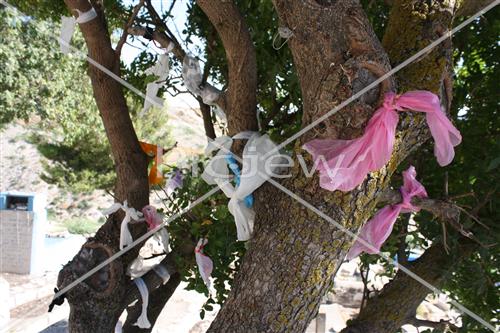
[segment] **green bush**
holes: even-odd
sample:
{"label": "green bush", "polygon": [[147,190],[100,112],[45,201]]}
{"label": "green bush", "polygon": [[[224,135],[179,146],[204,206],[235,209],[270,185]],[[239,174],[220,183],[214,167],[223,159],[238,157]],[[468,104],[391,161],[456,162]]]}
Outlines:
{"label": "green bush", "polygon": [[76,217],[68,219],[63,222],[64,225],[71,234],[89,235],[95,233],[102,223],[96,221],[88,218]]}

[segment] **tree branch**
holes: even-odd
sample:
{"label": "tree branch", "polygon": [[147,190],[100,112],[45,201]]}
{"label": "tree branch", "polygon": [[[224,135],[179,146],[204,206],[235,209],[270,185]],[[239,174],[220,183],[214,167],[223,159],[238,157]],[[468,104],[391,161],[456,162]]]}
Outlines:
{"label": "tree branch", "polygon": [[420,326],[428,327],[442,331],[446,330],[447,329],[451,329],[453,333],[454,332],[458,331],[458,327],[450,323],[449,321],[443,320],[436,322],[428,320],[417,319],[416,317],[412,316],[406,320],[406,324],[409,324],[416,327],[422,327]]}
{"label": "tree branch", "polygon": [[211,139],[215,139],[216,137],[214,126],[212,120],[211,114],[211,110],[210,106],[204,103],[201,97],[196,97],[200,107],[200,111],[202,115],[205,133],[207,137]]}
{"label": "tree branch", "polygon": [[[352,320],[340,333],[358,333],[362,332],[379,333],[391,333],[396,331],[402,326],[407,323],[409,318],[414,317],[417,308],[431,291],[401,270],[399,270],[393,280],[388,283],[376,297],[370,298],[365,306],[356,319]],[[435,242],[420,258],[413,262],[411,268],[412,272],[434,286],[439,288],[452,271],[464,260],[470,256],[478,246],[467,239],[463,239],[456,250],[455,256],[450,256],[444,251],[440,242]]]}
{"label": "tree branch", "polygon": [[123,31],[115,49],[115,52],[118,57],[121,55],[121,51],[123,46],[125,43],[129,33],[128,32],[128,28],[131,27],[138,13],[144,4],[144,0],[140,0],[138,4],[134,7],[128,21],[124,24]]}
{"label": "tree branch", "polygon": [[459,2],[459,6],[456,12],[456,16],[459,17],[469,16],[473,15],[488,5],[492,3],[493,3],[494,0],[467,0]]}
{"label": "tree branch", "polygon": [[212,0],[197,0],[198,4],[207,16],[216,29],[221,39],[225,49],[228,63],[228,87],[225,93],[227,104],[225,109],[228,119],[228,125],[229,135],[237,134],[238,132],[250,130],[258,130],[256,111],[257,102],[256,98],[257,86],[257,75],[256,52],[247,26],[244,19],[233,1],[228,1],[218,2],[216,6]]}
{"label": "tree branch", "polygon": [[[459,221],[460,215],[460,211],[459,207],[455,204],[447,201],[424,198],[414,197],[411,201],[412,204],[422,209],[431,213],[438,218],[444,221],[452,223]],[[402,197],[400,191],[392,189],[388,189],[381,193],[380,199],[379,197],[380,202],[388,204],[396,204],[402,202]]]}

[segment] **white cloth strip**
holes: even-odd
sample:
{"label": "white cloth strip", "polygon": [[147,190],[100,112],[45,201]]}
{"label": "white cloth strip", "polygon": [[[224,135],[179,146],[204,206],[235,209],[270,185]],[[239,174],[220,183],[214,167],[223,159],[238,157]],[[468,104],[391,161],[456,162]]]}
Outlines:
{"label": "white cloth strip", "polygon": [[76,23],[82,24],[90,21],[97,17],[97,13],[93,7],[87,12],[82,12],[76,9],[78,16],[76,19],[72,16],[71,17],[61,16],[61,31],[59,41],[60,49],[63,54],[68,54],[70,50],[70,43],[76,27]]}
{"label": "white cloth strip", "polygon": [[128,225],[132,220],[139,221],[137,222],[143,221],[142,213],[137,211],[132,207],[128,207],[128,202],[125,200],[123,204],[118,203],[114,203],[111,207],[107,209],[102,212],[104,215],[108,215],[112,214],[121,209],[125,212],[125,216],[121,222],[120,231],[120,250],[129,245],[133,243],[133,239],[131,235],[129,230]]}
{"label": "white cloth strip", "polygon": [[[201,177],[209,184],[217,184],[230,200],[228,206],[230,213],[234,216],[237,230],[237,236],[238,240],[243,241],[249,240],[253,231],[255,213],[252,208],[246,206],[244,198],[251,194],[273,175],[278,169],[272,165],[276,165],[282,164],[283,158],[276,149],[276,144],[266,135],[262,136],[255,132],[240,132],[232,138],[227,136],[219,137],[209,143],[206,149],[207,154],[219,149],[218,153],[209,161]],[[225,156],[231,154],[230,149],[234,139],[248,139],[243,152],[242,167],[240,179],[240,185],[236,188],[227,180],[231,179]],[[261,157],[271,151],[275,151],[265,159],[273,161],[271,165],[267,161],[259,162]]]}
{"label": "white cloth strip", "polygon": [[141,295],[142,301],[142,308],[141,315],[138,317],[137,322],[133,325],[136,326],[146,329],[151,327],[151,325],[147,317],[147,312],[149,293],[147,286],[142,278],[137,278],[133,280],[137,287]]}

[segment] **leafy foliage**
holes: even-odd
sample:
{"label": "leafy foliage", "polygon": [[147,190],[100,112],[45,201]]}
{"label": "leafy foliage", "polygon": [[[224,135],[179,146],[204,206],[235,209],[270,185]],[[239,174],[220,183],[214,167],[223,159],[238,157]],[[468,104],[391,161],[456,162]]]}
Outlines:
{"label": "leafy foliage", "polygon": [[[498,257],[498,194],[500,155],[498,95],[499,55],[498,32],[500,28],[499,13],[497,9],[454,36],[456,71],[452,115],[464,138],[457,150],[454,163],[446,168],[439,167],[432,156],[432,141],[400,167],[400,171],[406,169],[410,163],[416,166],[419,177],[431,197],[453,200],[467,211],[477,209],[478,222],[463,214],[461,221],[484,246],[479,246],[472,256],[461,263],[445,286],[460,302],[484,318],[493,321],[500,307]],[[59,55],[55,41],[47,36],[54,27],[52,23],[38,23],[36,30],[28,23],[32,18],[16,19],[7,11],[0,9],[0,60],[4,65],[0,70],[0,88],[7,93],[0,96],[0,122],[4,123],[16,118],[27,119],[34,114],[41,116],[44,131],[35,138],[43,154],[54,162],[47,167],[53,182],[67,185],[82,191],[97,187],[109,187],[113,181],[113,168],[101,123],[91,96],[90,83],[84,73],[85,65],[80,61]],[[272,45],[280,24],[270,1],[235,0],[246,20],[256,47],[258,72],[258,106],[264,130],[277,142],[289,136],[300,128],[301,106],[300,88],[287,45],[277,50]],[[173,248],[181,247],[187,238],[194,243],[203,236],[210,240],[204,251],[214,260],[214,284],[217,295],[210,295],[201,312],[210,311],[214,303],[224,301],[245,250],[243,243],[237,242],[233,218],[227,210],[227,197],[217,192],[191,211],[172,222],[169,227]],[[220,87],[227,86],[227,65],[224,48],[214,28],[193,0],[188,4],[188,20],[185,29],[188,44],[202,61],[212,83]],[[407,251],[424,250],[433,242],[444,241],[442,226],[424,211],[412,216],[410,230],[403,230],[404,216],[397,222],[394,233],[382,249],[392,257],[397,254],[402,232]],[[199,178],[183,168],[184,186],[173,193],[165,203],[165,214],[173,214],[185,208],[211,188]],[[151,78],[144,75],[144,70],[155,62],[157,57],[146,46],[129,66],[122,64],[125,79],[143,91]],[[56,21],[66,10],[61,2],[42,0],[19,0],[12,3],[40,18]],[[135,122],[141,139],[169,146],[168,139],[163,131],[165,117],[154,109],[147,123]],[[381,38],[384,32],[389,7],[384,0],[361,0],[376,33]],[[132,7],[117,0],[105,2],[109,31],[115,38]],[[194,259],[178,259],[183,279],[188,282],[188,288],[208,295],[208,291],[198,275]],[[174,94],[181,89],[179,61],[172,60],[172,74],[165,90]],[[453,255],[461,239],[456,231],[448,227],[446,241]],[[483,332],[479,324],[464,315],[462,332]],[[142,101],[127,91],[131,114],[136,115]],[[379,262],[378,257],[364,255],[363,264]],[[395,275],[394,267],[382,262],[386,267],[385,275]],[[392,186],[398,188],[401,184],[401,178],[394,177]],[[191,166],[203,167],[201,162],[192,161]],[[168,21],[170,13],[162,12],[163,19]],[[82,48],[82,41],[76,36],[75,43]],[[141,18],[145,23],[150,18],[143,13]],[[446,179],[449,193],[444,192]],[[49,141],[46,132],[53,133]]]}
{"label": "leafy foliage", "polygon": [[[45,181],[76,192],[87,192],[100,188],[108,189],[113,186],[115,179],[114,167],[111,157],[111,153],[104,129],[94,100],[89,77],[85,74],[86,64],[79,56],[72,54],[65,56],[60,53],[57,41],[52,33],[59,30],[58,25],[44,21],[35,21],[30,18],[21,18],[10,10],[0,10],[0,59],[5,65],[0,68],[0,87],[5,93],[0,95],[0,123],[6,123],[16,119],[33,120],[33,116],[37,116],[32,126],[33,132],[30,139],[48,161],[44,163],[45,172],[42,176]],[[152,108],[144,119],[136,116],[143,104],[129,97],[129,104],[132,110],[135,128],[140,139],[167,147],[172,144],[172,140],[168,135],[167,118],[161,109]],[[77,48],[84,48],[83,38],[77,33],[72,41]]]}
{"label": "leafy foliage", "polygon": [[[496,284],[500,279],[498,258],[499,210],[494,208],[499,206],[498,185],[500,181],[497,162],[500,155],[500,129],[496,77],[500,76],[499,65],[499,49],[497,40],[500,23],[497,9],[455,36],[455,53],[456,73],[451,113],[457,126],[462,133],[463,141],[456,149],[456,156],[452,164],[443,169],[436,163],[433,154],[433,144],[432,140],[420,151],[409,158],[406,164],[400,166],[401,171],[406,169],[410,163],[416,166],[418,174],[417,178],[424,184],[430,197],[446,199],[446,195],[464,209],[460,222],[471,231],[481,244],[470,258],[462,261],[445,286],[445,290],[450,292],[454,298],[480,316],[495,323],[500,305],[500,293]],[[441,223],[427,213],[422,211],[413,216],[414,222],[406,234],[407,251],[427,248],[431,242],[446,241],[451,253],[450,260],[454,260],[454,253],[462,238],[456,230],[447,225],[445,241]],[[395,226],[395,230],[382,250],[393,257],[396,255],[400,240],[400,234],[405,216],[401,216]],[[468,316],[463,316],[462,332],[487,332],[484,327]],[[363,264],[379,262],[378,256],[364,256]],[[465,213],[476,211],[479,223]],[[394,177],[394,188],[399,188],[401,180]],[[388,273],[393,270],[386,262],[380,262],[387,267]],[[445,193],[445,182],[449,192]]]}
{"label": "leafy foliage", "polygon": [[[172,248],[182,248],[186,243],[186,239],[195,243],[201,238],[207,238],[209,242],[204,248],[204,253],[210,257],[214,263],[213,284],[216,294],[211,296],[200,276],[193,256],[189,259],[177,258],[178,267],[182,267],[181,274],[184,281],[188,282],[187,290],[194,290],[205,294],[209,297],[202,310],[211,311],[214,303],[222,304],[227,297],[235,273],[238,269],[245,250],[244,243],[237,241],[234,220],[227,207],[227,197],[219,191],[194,207],[189,212],[172,221],[168,228],[171,238]],[[195,160],[190,163],[190,168],[181,169],[184,177],[182,187],[177,189],[171,194],[154,189],[164,198],[165,208],[162,210],[170,216],[186,208],[213,188],[200,178],[196,171],[191,170],[200,170],[204,167],[202,161]]]}

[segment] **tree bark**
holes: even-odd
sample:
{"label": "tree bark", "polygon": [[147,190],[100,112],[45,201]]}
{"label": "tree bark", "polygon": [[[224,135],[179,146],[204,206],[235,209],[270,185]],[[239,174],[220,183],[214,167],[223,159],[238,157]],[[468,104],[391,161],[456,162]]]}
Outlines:
{"label": "tree bark", "polygon": [[226,105],[225,111],[227,115],[229,135],[234,135],[242,131],[250,130],[257,131],[258,127],[256,115],[257,69],[255,48],[246,24],[237,7],[232,0],[216,2],[209,0],[198,0],[197,3],[215,27],[223,43],[226,52],[226,56],[228,63],[228,87],[225,93]]}
{"label": "tree bark", "polygon": [[[256,192],[256,224],[253,236],[230,295],[208,332],[303,332],[317,312],[321,298],[332,285],[334,275],[351,245],[351,238],[304,207],[300,207],[282,192],[266,184]],[[275,0],[274,4],[279,16],[281,25],[292,29],[293,35],[288,42],[301,85],[304,109],[303,126],[309,124],[389,70],[389,59],[375,35],[358,1],[293,1]],[[308,178],[301,174],[297,162],[290,178],[281,183],[354,233],[369,218],[374,207],[399,163],[428,138],[421,116],[410,114],[403,117],[391,160],[386,167],[369,175],[364,183],[350,193],[330,192],[320,189],[318,177]],[[302,137],[301,143],[320,137],[350,139],[361,135],[368,119],[379,105],[385,92],[396,87],[402,92],[412,89],[426,89],[439,94],[447,71],[449,49],[441,48],[400,74],[401,82],[397,86],[392,77],[379,86],[371,90],[358,100],[329,118]],[[432,14],[425,15],[423,20],[397,21],[393,14],[388,32],[404,25],[408,36],[408,47],[400,46],[398,50],[390,52],[393,63],[397,63],[424,46],[426,41],[435,39],[435,18],[443,18],[443,27],[450,27],[451,16],[435,12],[441,2],[433,1]],[[385,45],[395,44],[397,40],[386,37]],[[422,10],[417,3],[412,15],[418,15]],[[405,6],[420,1],[406,1]],[[301,152],[297,145],[294,153]],[[411,29],[417,29],[418,34],[413,33]]]}
{"label": "tree bark", "polygon": [[199,96],[197,99],[200,107],[200,111],[202,115],[205,133],[206,136],[211,139],[215,139],[216,137],[214,126],[211,115],[211,110],[210,106],[204,103],[202,99]]}
{"label": "tree bark", "polygon": [[[90,65],[88,70],[91,80],[95,98],[110,144],[116,169],[117,179],[114,196],[120,201],[127,200],[129,205],[139,210],[149,203],[149,187],[147,175],[147,159],[140,147],[130,117],[122,89],[119,83],[96,67]],[[70,332],[112,332],[119,317],[123,310],[122,299],[126,295],[130,280],[124,273],[129,262],[138,255],[139,247],[133,249],[69,291],[66,296],[70,305],[69,328]],[[59,273],[58,282],[59,289],[63,288],[103,261],[107,259],[119,250],[119,232],[122,213],[117,213],[110,217],[97,233],[84,244],[79,252]],[[115,74],[119,76],[119,60],[111,45],[110,39],[102,9],[98,3],[92,1],[98,17],[90,22],[79,25],[86,43],[89,57],[104,66]],[[67,6],[73,13],[76,9],[85,12],[92,8],[87,0],[65,0]],[[133,237],[146,231],[145,224],[139,224],[130,228]]]}
{"label": "tree bark", "polygon": [[[281,191],[267,184],[256,192],[256,224],[253,236],[230,295],[208,332],[303,332],[317,312],[322,295],[332,286],[333,276],[350,246],[352,239],[312,212],[300,206]],[[389,62],[358,1],[339,1],[329,6],[324,6],[312,1],[274,1],[281,24],[293,30],[294,35],[289,41],[300,82],[304,104],[304,125],[308,124],[363,87],[389,68]],[[383,170],[351,193],[331,192],[320,189],[318,177],[306,178],[295,165],[291,179],[285,180],[282,184],[354,232],[367,219],[376,197],[389,178],[387,170]],[[359,135],[378,103],[381,92],[393,84],[387,82],[382,89],[375,89],[358,102],[329,119],[306,135],[306,138],[322,136],[349,138]]]}

